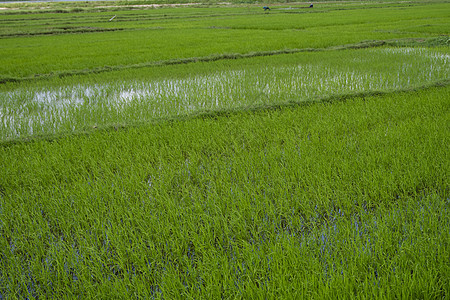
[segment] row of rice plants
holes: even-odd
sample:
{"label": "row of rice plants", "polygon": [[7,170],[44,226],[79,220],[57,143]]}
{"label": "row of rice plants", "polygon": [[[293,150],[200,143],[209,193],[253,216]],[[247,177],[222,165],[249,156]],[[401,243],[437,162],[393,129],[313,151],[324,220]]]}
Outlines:
{"label": "row of rice plants", "polygon": [[[447,49],[405,48],[380,48],[367,50],[351,50],[330,52],[293,54],[281,56],[246,59],[225,63],[208,63],[209,72],[203,75],[171,76],[160,78],[154,73],[151,80],[142,76],[142,80],[137,80],[134,72],[125,73],[124,78],[118,71],[119,80],[110,81],[104,74],[92,77],[84,83],[79,83],[78,77],[68,78],[52,87],[46,83],[28,84],[23,87],[19,84],[13,89],[8,88],[0,92],[0,138],[4,140],[35,135],[57,134],[63,132],[76,132],[91,127],[147,122],[157,119],[201,113],[199,112],[261,107],[293,102],[300,102],[321,99],[331,96],[379,91],[388,91],[418,87],[450,78],[449,57]],[[167,65],[165,69],[173,69],[174,73],[181,68]],[[190,72],[195,73],[196,64],[188,66]],[[136,73],[145,74],[151,70],[140,70]]]}
{"label": "row of rice plants", "polygon": [[449,183],[449,86],[413,92],[351,99],[344,102],[324,103],[264,111],[237,113],[215,118],[199,118],[176,122],[164,122],[126,129],[94,132],[89,135],[0,146],[0,248],[0,291],[1,297],[95,297],[108,298],[116,296],[154,298],[261,298],[298,297],[319,298],[339,296],[346,298],[445,298],[449,295],[450,277],[448,257],[450,244]]}

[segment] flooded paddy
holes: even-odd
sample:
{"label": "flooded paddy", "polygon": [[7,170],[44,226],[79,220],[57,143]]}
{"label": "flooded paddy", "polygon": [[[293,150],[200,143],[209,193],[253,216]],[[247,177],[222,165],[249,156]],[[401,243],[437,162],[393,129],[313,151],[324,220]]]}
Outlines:
{"label": "flooded paddy", "polygon": [[[0,136],[2,140],[37,134],[57,133],[63,131],[74,131],[93,126],[130,123],[189,114],[204,111],[209,111],[315,100],[329,96],[362,92],[396,90],[419,86],[446,79],[450,76],[449,65],[450,55],[438,51],[421,48],[384,48],[361,51],[344,51],[333,53],[319,53],[314,61],[294,63],[287,65],[270,64],[257,68],[245,67],[223,68],[207,75],[194,75],[181,78],[166,78],[146,80],[131,80],[96,83],[85,83],[52,87],[32,86],[0,92]],[[329,59],[325,62],[321,60],[326,54]],[[330,60],[330,55],[336,58]]]}

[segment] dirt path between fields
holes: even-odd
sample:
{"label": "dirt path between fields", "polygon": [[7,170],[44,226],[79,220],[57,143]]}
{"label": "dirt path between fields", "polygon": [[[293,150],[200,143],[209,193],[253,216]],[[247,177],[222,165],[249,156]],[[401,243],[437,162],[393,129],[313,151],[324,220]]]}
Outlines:
{"label": "dirt path between fields", "polygon": [[132,5],[120,5],[122,6],[114,5],[109,5],[99,6],[95,6],[95,8],[101,8],[120,7],[126,7],[145,8],[151,8],[170,7],[187,6],[200,5],[203,3],[179,3],[177,4],[152,4]]}
{"label": "dirt path between fields", "polygon": [[[161,4],[153,4],[131,5],[113,5],[115,4],[108,5],[94,6],[94,8],[116,8],[123,7],[144,8],[153,8],[174,7],[185,7],[198,5],[202,5],[202,3],[198,3],[192,2],[194,3],[183,3]],[[13,1],[15,2],[0,2],[0,6],[2,4],[22,3],[26,4],[31,3],[36,3],[39,1],[27,2],[17,2]],[[15,7],[0,7],[0,10],[17,10],[21,8]],[[230,4],[232,3],[225,2],[217,3],[217,4],[224,5]],[[51,8],[49,7],[37,7],[40,9],[47,8]],[[51,1],[53,2],[65,2],[64,0],[62,1],[58,1]],[[44,3],[47,1],[44,1],[40,3]],[[86,0],[88,1],[92,1],[92,0]]]}

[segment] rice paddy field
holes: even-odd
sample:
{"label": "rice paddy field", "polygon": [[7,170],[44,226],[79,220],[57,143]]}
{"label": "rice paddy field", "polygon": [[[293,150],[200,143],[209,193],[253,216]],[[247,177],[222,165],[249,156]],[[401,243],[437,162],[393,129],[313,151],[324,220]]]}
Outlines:
{"label": "rice paddy field", "polygon": [[309,2],[258,3],[232,0],[226,3],[214,1],[121,1],[0,3],[0,299],[92,298],[111,299],[450,299],[450,2],[442,0],[386,1],[335,1]]}

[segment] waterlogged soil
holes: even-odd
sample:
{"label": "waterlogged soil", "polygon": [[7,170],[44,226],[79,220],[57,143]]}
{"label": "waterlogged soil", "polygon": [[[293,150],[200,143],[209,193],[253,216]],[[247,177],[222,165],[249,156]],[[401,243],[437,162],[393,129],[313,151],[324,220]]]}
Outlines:
{"label": "waterlogged soil", "polygon": [[[100,125],[136,121],[145,122],[149,120],[223,109],[242,109],[248,107],[268,106],[282,103],[307,101],[337,95],[367,92],[400,90],[429,84],[448,78],[448,63],[450,59],[449,54],[422,48],[383,48],[348,52],[345,67],[334,63],[301,63],[279,66],[273,65],[258,69],[242,67],[234,70],[219,70],[205,75],[189,76],[185,78],[162,78],[150,80],[126,80],[68,85],[56,87],[16,89],[0,93],[0,139],[44,133],[49,130],[54,132],[70,128],[74,130],[95,124]],[[334,53],[342,60],[344,52]],[[323,54],[317,53],[318,58],[323,58]],[[385,61],[382,65],[374,62]]]}

